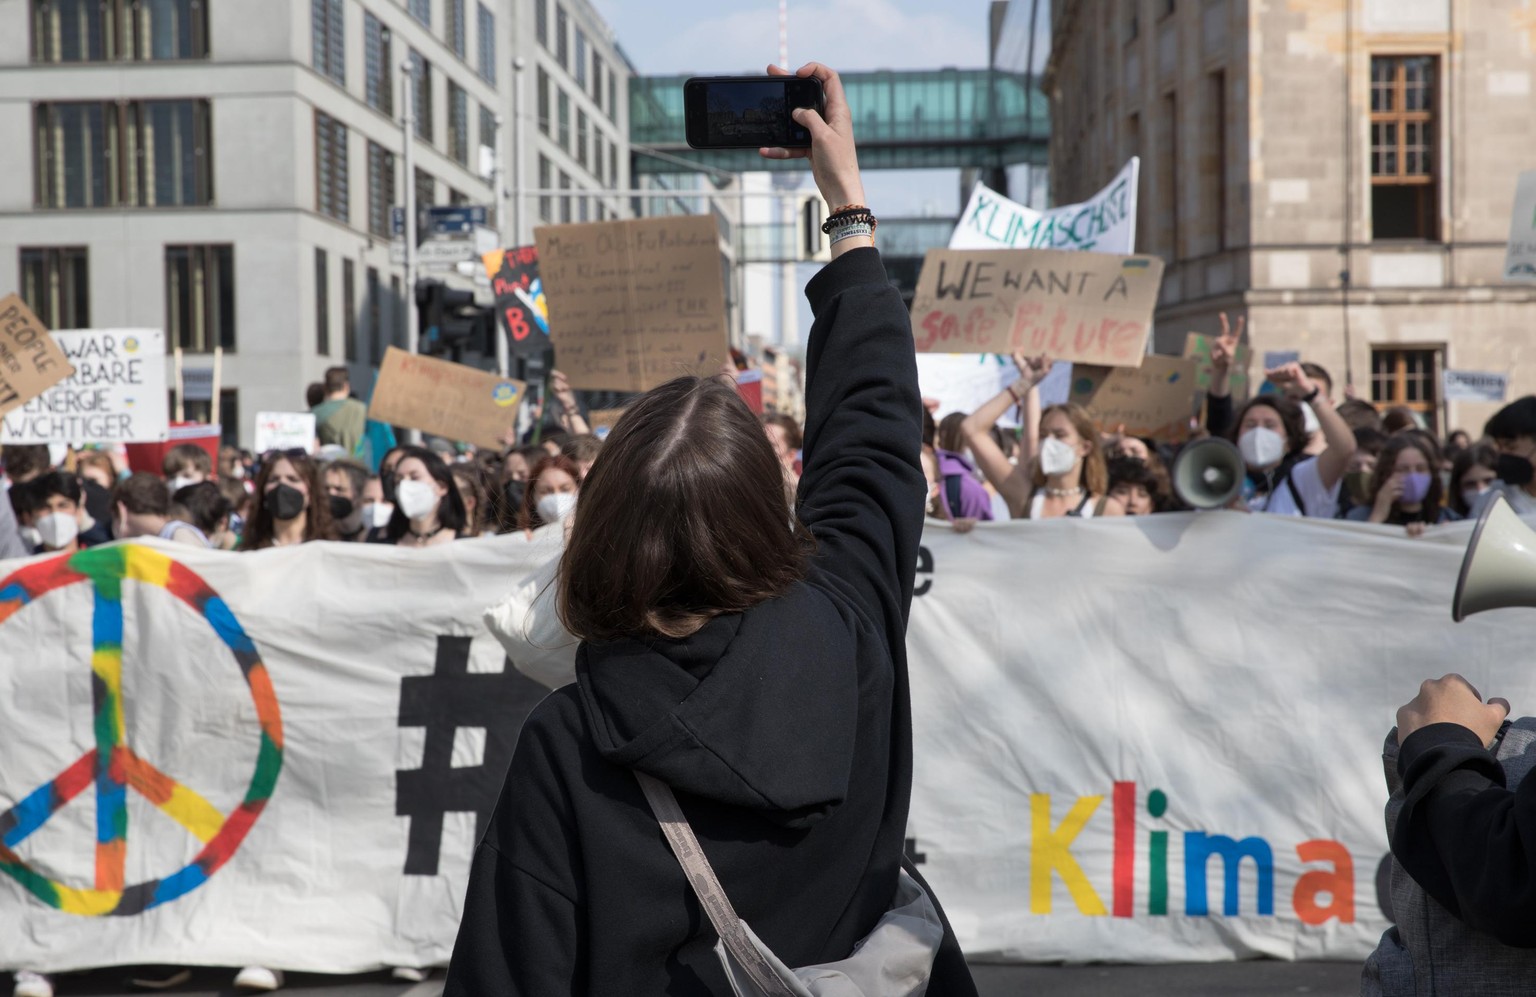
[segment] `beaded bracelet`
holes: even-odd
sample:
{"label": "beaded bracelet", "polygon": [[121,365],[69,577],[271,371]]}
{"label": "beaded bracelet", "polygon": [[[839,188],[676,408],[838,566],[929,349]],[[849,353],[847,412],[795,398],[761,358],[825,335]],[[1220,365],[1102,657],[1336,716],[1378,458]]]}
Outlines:
{"label": "beaded bracelet", "polygon": [[823,234],[830,234],[833,229],[849,222],[858,222],[869,225],[872,230],[878,226],[878,221],[868,208],[860,206],[852,206],[835,212],[827,218],[821,227]]}

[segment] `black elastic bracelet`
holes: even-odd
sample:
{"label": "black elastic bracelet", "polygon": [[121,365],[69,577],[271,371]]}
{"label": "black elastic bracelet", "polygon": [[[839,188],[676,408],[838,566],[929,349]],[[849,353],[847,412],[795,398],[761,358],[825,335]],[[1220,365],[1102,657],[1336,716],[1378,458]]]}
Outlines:
{"label": "black elastic bracelet", "polygon": [[1320,394],[1321,390],[1320,386],[1314,386],[1313,390],[1307,395],[1300,399],[1305,403],[1309,404],[1315,400]]}
{"label": "black elastic bracelet", "polygon": [[877,226],[877,221],[873,213],[864,208],[859,210],[836,213],[829,217],[820,228],[824,234],[830,234],[832,229],[841,223],[853,221],[860,221],[868,223],[873,228]]}

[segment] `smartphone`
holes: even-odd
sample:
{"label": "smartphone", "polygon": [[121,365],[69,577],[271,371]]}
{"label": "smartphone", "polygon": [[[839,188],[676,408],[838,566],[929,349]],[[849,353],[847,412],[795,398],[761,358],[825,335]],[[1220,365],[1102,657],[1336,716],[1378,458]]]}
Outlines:
{"label": "smartphone", "polygon": [[811,107],[824,114],[824,96],[821,81],[815,78],[754,76],[750,77],[693,77],[684,82],[684,105],[687,144],[694,149],[719,149],[768,147],[805,148],[811,145],[810,132],[792,119],[791,114],[796,108]]}

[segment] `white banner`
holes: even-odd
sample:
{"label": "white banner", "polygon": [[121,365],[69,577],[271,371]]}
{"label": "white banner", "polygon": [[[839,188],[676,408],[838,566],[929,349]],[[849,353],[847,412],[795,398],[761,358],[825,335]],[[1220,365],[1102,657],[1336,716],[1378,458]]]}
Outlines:
{"label": "white banner", "polygon": [[75,373],[4,417],[0,430],[0,444],[91,444],[164,441],[168,435],[169,418],[165,368],[165,341],[163,331],[155,329],[59,330],[51,334],[75,368]]}
{"label": "white banner", "polygon": [[275,450],[300,450],[313,453],[316,442],[316,418],[312,412],[257,412],[255,424],[255,453],[260,454]]}
{"label": "white banner", "polygon": [[[909,633],[916,763],[909,845],[972,956],[1004,960],[1203,961],[1253,956],[1360,960],[1385,928],[1374,885],[1385,844],[1380,742],[1422,679],[1454,670],[1530,711],[1536,687],[1528,662],[1530,613],[1510,610],[1452,625],[1448,607],[1469,524],[1442,528],[1415,542],[1391,528],[1217,512],[1108,521],[1008,522],[958,536],[939,526],[925,536]],[[326,543],[237,555],[158,544],[100,548],[70,560],[0,563],[0,966],[60,970],[119,963],[258,965],[333,972],[440,963],[450,954],[478,823],[492,810],[521,719],[544,692],[511,669],[481,622],[481,610],[552,554],[512,536],[420,550]]]}
{"label": "white banner", "polygon": [[1063,250],[1087,250],[1124,255],[1134,254],[1139,160],[1134,156],[1112,182],[1086,202],[1038,211],[1014,201],[978,182],[949,243],[951,249],[1039,248]]}
{"label": "white banner", "polygon": [[1506,279],[1513,282],[1525,282],[1536,283],[1536,170],[1521,174],[1518,183],[1506,260]]}
{"label": "white banner", "polygon": [[1501,403],[1505,401],[1509,378],[1507,374],[1451,370],[1445,370],[1443,374],[1444,400],[1449,401],[1463,401]]}

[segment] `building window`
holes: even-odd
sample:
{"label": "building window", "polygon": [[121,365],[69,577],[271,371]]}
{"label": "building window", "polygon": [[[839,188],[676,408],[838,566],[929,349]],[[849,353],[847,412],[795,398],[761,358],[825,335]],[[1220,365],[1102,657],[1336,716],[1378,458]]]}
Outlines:
{"label": "building window", "polygon": [[[392,322],[391,334],[385,345],[400,345],[406,342],[407,305],[402,292],[401,279],[397,276],[390,276],[390,295]],[[382,357],[382,348],[380,352]]]}
{"label": "building window", "polygon": [[124,59],[136,61],[161,61],[203,59],[208,55],[208,36],[204,2],[200,0],[154,0],[134,3],[129,0],[31,0],[32,18],[31,58],[35,62],[97,62]]}
{"label": "building window", "polygon": [[465,58],[467,51],[467,32],[465,0],[447,0],[447,37],[451,48],[455,55],[461,59]]}
{"label": "building window", "polygon": [[548,18],[548,0],[534,0],[536,36],[540,45],[548,50],[549,46],[548,35],[549,31]]}
{"label": "building window", "polygon": [[317,211],[346,223],[349,219],[348,130],[346,126],[316,110],[315,115],[315,143],[316,167]]}
{"label": "building window", "polygon": [[[549,159],[541,154],[538,158],[538,187],[540,191],[550,190],[552,186],[552,168]],[[551,197],[547,194],[540,194],[538,201],[538,211],[540,219],[547,223],[552,220],[551,207]]]}
{"label": "building window", "polygon": [[477,44],[479,65],[478,71],[482,78],[495,85],[497,75],[496,66],[496,52],[495,21],[493,13],[481,3],[477,7]]}
{"label": "building window", "polygon": [[415,168],[414,178],[416,207],[418,211],[435,205],[435,179],[428,173],[420,168]]}
{"label": "building window", "polygon": [[367,324],[370,346],[370,362],[377,367],[382,361],[385,334],[379,270],[375,267],[369,267],[366,272],[366,291]]}
{"label": "building window", "polygon": [[578,199],[578,221],[584,223],[590,221],[590,198],[583,196]]}
{"label": "building window", "polygon": [[210,110],[206,100],[38,104],[34,107],[34,196],[38,207],[65,208],[208,205],[213,200],[209,150]]}
{"label": "building window", "polygon": [[450,187],[449,190],[449,204],[452,206],[468,206],[471,202],[469,196],[461,191]]}
{"label": "building window", "polygon": [[1371,401],[1381,407],[1403,406],[1423,417],[1429,430],[1437,433],[1438,400],[1437,349],[1372,349]]}
{"label": "building window", "polygon": [[583,30],[578,27],[575,31],[575,61],[574,74],[578,85],[583,92],[587,91],[588,81],[588,43],[587,38]]}
{"label": "building window", "polygon": [[[231,388],[220,388],[218,418],[221,427],[221,445],[238,446],[239,423],[238,390]],[[183,417],[192,423],[210,424],[215,420],[212,402],[208,399],[182,398]],[[175,400],[172,392],[171,411],[175,412]]]}
{"label": "building window", "polygon": [[368,223],[369,231],[374,236],[386,239],[392,238],[391,214],[395,201],[395,156],[371,140],[368,144],[369,196]]}
{"label": "building window", "polygon": [[343,0],[311,0],[312,12],[312,54],[314,69],[340,85],[345,85],[345,60],[344,13]]}
{"label": "building window", "polygon": [[20,249],[21,297],[44,325],[51,330],[90,328],[89,304],[88,251],[85,247],[25,248]]}
{"label": "building window", "polygon": [[368,105],[388,116],[393,116],[393,70],[390,33],[372,13],[364,12],[365,36],[365,95]]}
{"label": "building window", "polygon": [[408,0],[407,6],[410,14],[422,24],[431,27],[431,0]]}
{"label": "building window", "polygon": [[481,149],[479,171],[482,178],[492,179],[494,167],[498,157],[498,126],[495,114],[486,105],[480,105],[479,114],[479,142]]}
{"label": "building window", "polygon": [[358,354],[355,290],[355,262],[350,259],[342,259],[342,291],[344,354],[345,362],[354,363],[358,361]]}
{"label": "building window", "polygon": [[322,249],[315,249],[314,266],[316,314],[316,348],[319,356],[327,358],[330,354],[330,340],[329,277],[327,253]]}
{"label": "building window", "polygon": [[569,70],[568,31],[568,21],[566,12],[563,6],[557,2],[556,7],[555,41],[557,61],[562,69]]}
{"label": "building window", "polygon": [[592,169],[600,184],[606,183],[604,175],[604,139],[600,128],[593,127],[593,165]]}
{"label": "building window", "polygon": [[588,121],[585,111],[577,110],[576,139],[576,157],[584,169],[590,169],[588,161]]}
{"label": "building window", "polygon": [[1371,159],[1373,238],[1432,240],[1439,238],[1438,179],[1436,148],[1438,100],[1436,56],[1373,57],[1371,59]]}
{"label": "building window", "polygon": [[568,94],[563,90],[559,90],[557,98],[558,110],[558,127],[557,140],[561,148],[567,151],[571,150],[570,101]]}
{"label": "building window", "polygon": [[537,71],[536,108],[539,129],[545,136],[550,136],[550,77],[541,66]]}
{"label": "building window", "polygon": [[411,50],[408,57],[412,68],[413,99],[415,119],[415,135],[430,144],[434,144],[434,137],[431,74],[430,64],[415,50]]}
{"label": "building window", "polygon": [[604,64],[600,56],[594,51],[592,59],[593,63],[592,70],[592,87],[591,94],[600,111],[603,109],[603,84]]}
{"label": "building window", "polygon": [[610,143],[608,148],[609,166],[609,184],[617,190],[622,187],[618,170],[618,149],[616,144]]}
{"label": "building window", "polygon": [[466,91],[451,81],[448,84],[448,153],[453,160],[463,165],[468,165],[469,147],[469,126],[468,97]]}
{"label": "building window", "polygon": [[560,200],[560,219],[562,223],[570,223],[572,219],[572,198],[568,193],[572,188],[571,177],[561,171],[559,178],[559,188],[562,193]]}
{"label": "building window", "polygon": [[617,92],[616,73],[610,72],[607,79],[607,84],[608,104],[607,113],[610,121],[617,122]]}
{"label": "building window", "polygon": [[232,352],[236,343],[235,314],[235,283],[233,265],[233,247],[229,245],[168,245],[165,250],[167,336],[171,344],[191,353],[211,353],[216,345]]}

